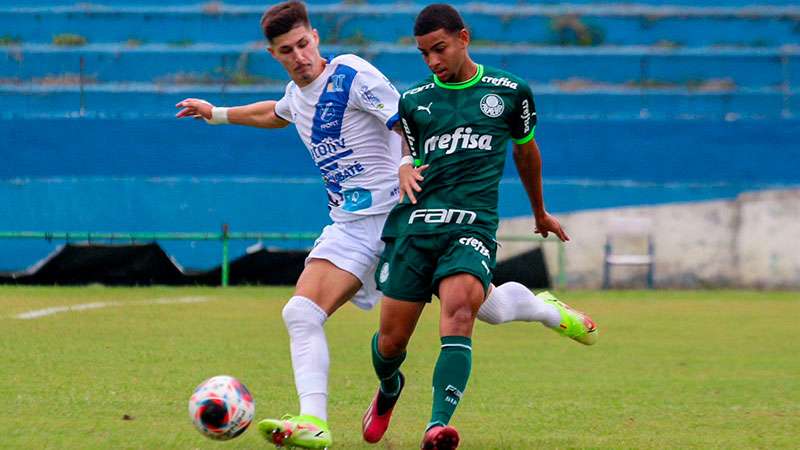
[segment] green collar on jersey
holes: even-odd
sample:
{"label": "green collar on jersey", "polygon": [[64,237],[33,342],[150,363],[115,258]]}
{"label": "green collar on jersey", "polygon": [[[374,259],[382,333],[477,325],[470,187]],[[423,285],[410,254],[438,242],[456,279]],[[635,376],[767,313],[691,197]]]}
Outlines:
{"label": "green collar on jersey", "polygon": [[475,75],[468,80],[462,82],[452,83],[448,83],[441,81],[434,73],[433,78],[436,85],[442,88],[456,90],[466,89],[478,83],[483,76],[484,68],[482,64],[477,64],[477,71]]}

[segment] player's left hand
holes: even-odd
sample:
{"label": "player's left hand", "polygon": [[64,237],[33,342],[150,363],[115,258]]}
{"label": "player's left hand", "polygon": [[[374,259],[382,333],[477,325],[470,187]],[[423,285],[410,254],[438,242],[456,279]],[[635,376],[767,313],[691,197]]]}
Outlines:
{"label": "player's left hand", "polygon": [[190,117],[197,119],[204,119],[207,121],[212,118],[212,110],[214,106],[209,102],[203,99],[187,98],[175,105],[178,108],[182,108],[176,115],[177,118]]}
{"label": "player's left hand", "polygon": [[545,238],[547,238],[550,232],[554,233],[563,243],[570,240],[568,236],[561,226],[558,220],[553,216],[546,212],[543,217],[536,220],[536,224],[535,233],[540,234]]}
{"label": "player's left hand", "polygon": [[429,167],[427,164],[419,167],[415,167],[411,164],[402,164],[398,170],[399,174],[400,188],[400,202],[402,202],[407,195],[412,204],[416,204],[417,200],[415,196],[415,193],[421,192],[422,188],[419,184],[424,178],[421,173]]}

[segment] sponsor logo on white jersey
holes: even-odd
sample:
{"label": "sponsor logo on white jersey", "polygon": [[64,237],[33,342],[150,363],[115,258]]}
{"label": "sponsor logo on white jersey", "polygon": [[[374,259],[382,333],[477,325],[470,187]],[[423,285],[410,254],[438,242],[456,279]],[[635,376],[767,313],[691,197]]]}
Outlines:
{"label": "sponsor logo on white jersey", "polygon": [[381,100],[366,86],[361,86],[361,94],[365,102],[378,110],[382,110],[385,106]]}
{"label": "sponsor logo on white jersey", "polygon": [[495,77],[485,76],[480,80],[484,83],[490,84],[496,86],[500,86],[507,87],[511,89],[518,89],[518,83],[512,81],[506,77],[497,78]]}
{"label": "sponsor logo on white jersey", "polygon": [[408,224],[412,224],[419,219],[426,223],[450,223],[463,224],[461,223],[471,224],[476,220],[477,214],[472,211],[457,209],[416,209],[410,216]]}
{"label": "sponsor logo on white jersey", "polygon": [[338,151],[347,148],[343,137],[336,138],[330,137],[326,137],[320,142],[311,144],[310,154],[315,161],[324,156],[331,155],[338,152]]}
{"label": "sponsor logo on white jersey", "polygon": [[485,150],[492,150],[492,143],[493,135],[472,134],[472,128],[468,127],[467,128],[459,127],[452,134],[448,134],[433,136],[427,139],[424,144],[424,148],[426,152],[433,152],[437,150],[444,150],[446,155],[452,154],[458,150],[476,149]]}

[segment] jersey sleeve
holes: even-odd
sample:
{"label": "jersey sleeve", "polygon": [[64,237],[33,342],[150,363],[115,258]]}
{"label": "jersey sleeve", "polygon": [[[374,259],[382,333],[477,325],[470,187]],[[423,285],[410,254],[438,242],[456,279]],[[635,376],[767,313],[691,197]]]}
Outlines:
{"label": "jersey sleeve", "polygon": [[412,115],[408,113],[409,107],[408,101],[402,98],[398,102],[398,116],[401,123],[406,141],[411,151],[411,154],[415,161],[415,165],[417,166],[421,165],[421,157],[417,144],[418,136],[417,127],[413,119]]}
{"label": "jersey sleeve", "polygon": [[535,105],[531,89],[526,82],[520,81],[515,102],[514,112],[510,117],[510,124],[511,136],[516,144],[524,144],[534,139],[537,120]]}
{"label": "jersey sleeve", "polygon": [[292,115],[290,96],[291,98],[292,92],[291,87],[293,83],[288,83],[284,95],[281,99],[278,100],[275,106],[275,114],[282,119],[288,122],[292,122],[293,114]]}
{"label": "jersey sleeve", "polygon": [[388,79],[375,68],[369,67],[368,69],[359,71],[355,83],[355,89],[351,98],[354,105],[359,109],[371,114],[380,120],[391,130],[399,119],[398,110],[399,93]]}

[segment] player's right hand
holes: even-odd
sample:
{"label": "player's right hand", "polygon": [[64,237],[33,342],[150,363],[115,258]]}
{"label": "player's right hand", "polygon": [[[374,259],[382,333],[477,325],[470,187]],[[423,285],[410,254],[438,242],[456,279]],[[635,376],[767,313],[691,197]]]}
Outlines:
{"label": "player's right hand", "polygon": [[176,108],[182,108],[176,115],[177,118],[189,117],[193,117],[197,119],[204,119],[207,121],[212,118],[212,110],[214,105],[203,99],[188,98],[176,104]]}
{"label": "player's right hand", "polygon": [[552,232],[563,242],[569,241],[570,239],[556,218],[548,213],[545,212],[543,216],[535,220],[535,234],[541,234],[543,238],[547,238],[549,233]]}
{"label": "player's right hand", "polygon": [[413,167],[413,164],[403,164],[398,168],[400,185],[400,202],[402,202],[407,195],[412,204],[416,204],[417,200],[415,196],[415,192],[421,192],[422,189],[419,183],[425,178],[420,174],[430,166],[428,164],[418,167]]}

